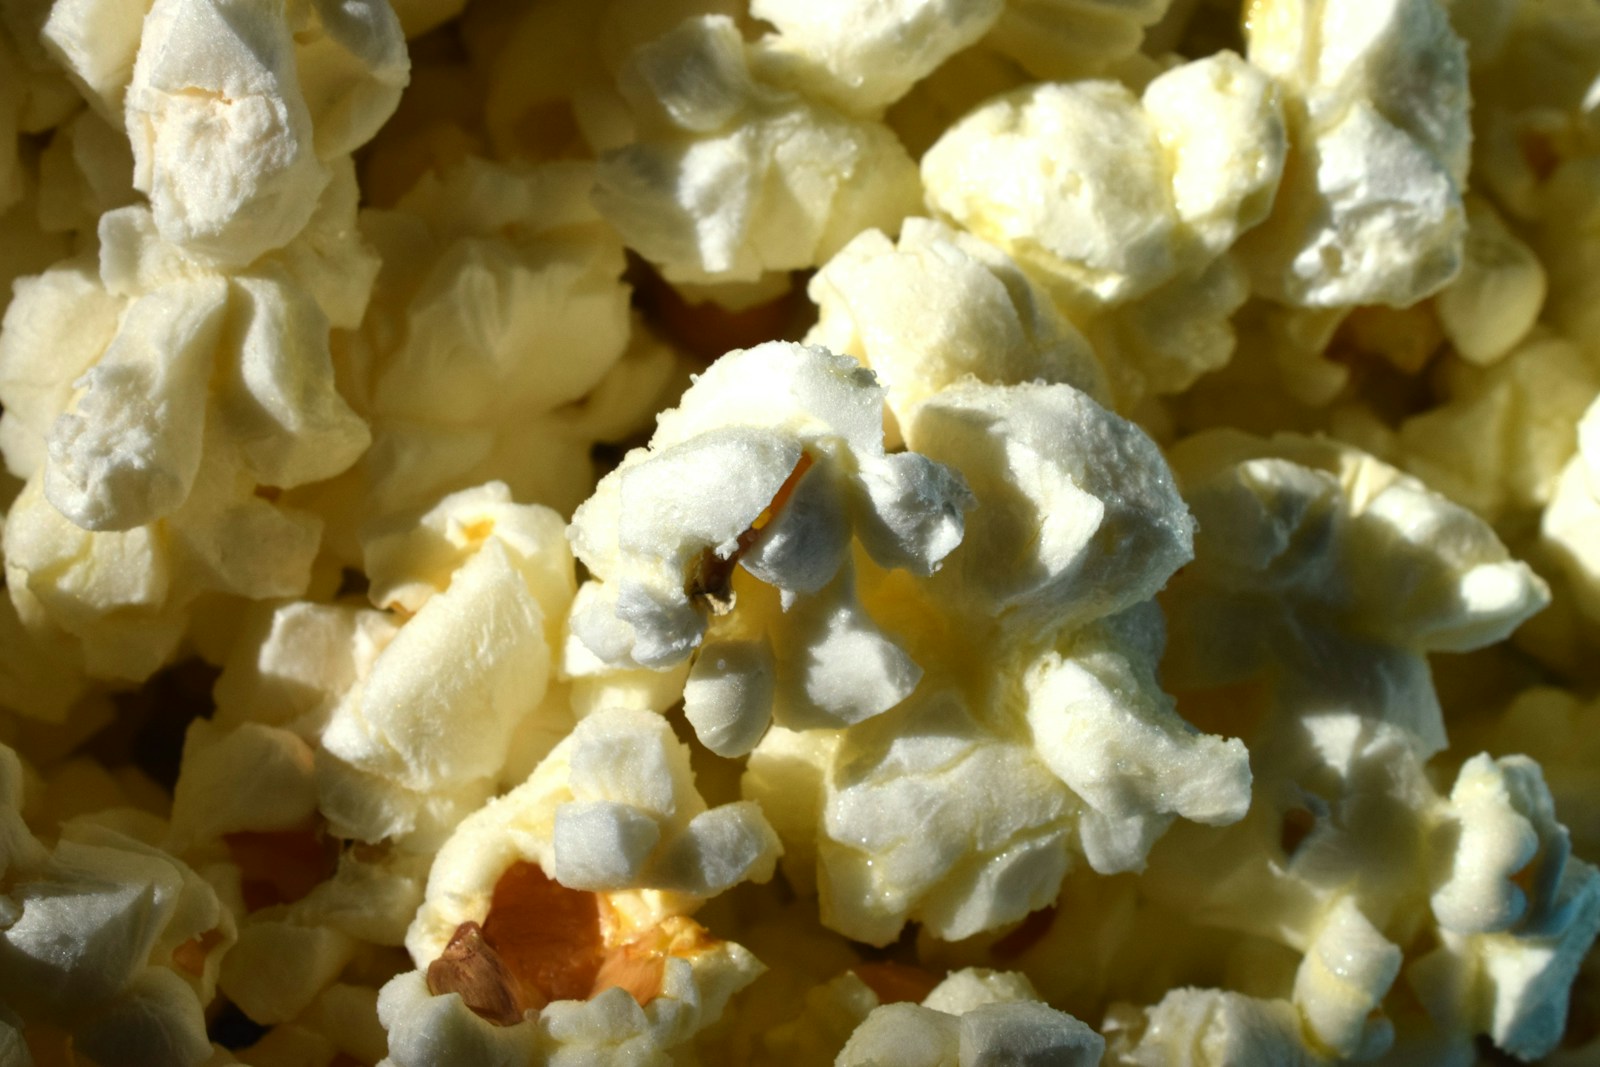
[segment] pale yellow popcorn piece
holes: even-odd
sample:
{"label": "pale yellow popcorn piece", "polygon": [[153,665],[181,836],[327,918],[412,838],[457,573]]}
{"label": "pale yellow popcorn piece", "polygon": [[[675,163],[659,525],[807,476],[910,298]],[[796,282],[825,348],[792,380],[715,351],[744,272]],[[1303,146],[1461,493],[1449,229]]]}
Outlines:
{"label": "pale yellow popcorn piece", "polygon": [[1035,1059],[1067,1067],[1095,1067],[1105,1051],[1105,1040],[1084,1023],[1039,1001],[1030,983],[1023,975],[967,970],[949,975],[920,1004],[900,1003],[876,1007],[856,1029],[834,1063],[841,1067],[972,1067]]}
{"label": "pale yellow popcorn piece", "polygon": [[1462,358],[1479,365],[1492,363],[1511,352],[1531,329],[1543,305],[1546,289],[1545,271],[1535,253],[1509,230],[1487,199],[1470,195],[1465,201],[1468,230],[1460,274],[1435,297],[1435,306],[1443,331]]}
{"label": "pale yellow popcorn piece", "polygon": [[[463,814],[485,798],[507,755],[507,746],[522,719],[537,709],[549,682],[554,629],[566,613],[573,583],[561,522],[554,513],[534,505],[512,505],[506,487],[494,485],[446,497],[414,530],[378,538],[380,596],[414,606],[415,613],[373,659],[367,672],[337,702],[320,732],[320,749],[334,760],[318,762],[325,811],[344,835],[371,841],[398,834],[407,807],[466,791],[453,805]],[[441,734],[440,707],[474,725]],[[380,782],[398,791],[390,795],[361,796]],[[449,576],[444,588],[431,584]]]}
{"label": "pale yellow popcorn piece", "polygon": [[1401,423],[1394,459],[1433,488],[1494,522],[1539,511],[1551,502],[1572,449],[1574,432],[1591,400],[1600,392],[1600,368],[1577,345],[1562,338],[1534,336],[1490,368],[1456,365],[1448,382],[1448,400]]}
{"label": "pale yellow popcorn piece", "polygon": [[[705,372],[674,409],[662,413],[648,449],[633,450],[576,513],[568,537],[594,577],[575,603],[571,631],[589,655],[614,668],[671,668],[700,650],[706,665],[737,663],[776,679],[770,705],[726,703],[737,694],[756,695],[760,688],[696,685],[696,693],[725,702],[715,708],[689,708],[691,720],[744,743],[758,737],[768,717],[802,728],[858,721],[891,708],[914,688],[921,671],[855,596],[854,541],[881,565],[925,574],[935,570],[961,537],[961,513],[972,504],[967,489],[948,469],[915,453],[885,454],[882,430],[882,392],[869,370],[824,350],[777,342],[725,355]],[[721,655],[713,642],[722,639],[771,641],[771,667],[765,653]]]}
{"label": "pale yellow popcorn piece", "polygon": [[1103,395],[1100,370],[1088,345],[1077,329],[1054,309],[1048,297],[1011,259],[988,244],[936,221],[912,217],[904,223],[898,244],[876,229],[862,233],[812,277],[807,292],[819,308],[819,320],[805,341],[856,357],[873,369],[886,389],[886,403],[900,429],[910,424],[916,410],[939,392],[969,377],[991,384],[1016,384],[1026,381],[1066,382],[1093,396]]}
{"label": "pale yellow popcorn piece", "polygon": [[343,477],[299,493],[299,498],[328,519],[330,549],[348,565],[355,565],[361,524],[411,517],[447,494],[490,481],[505,481],[518,499],[571,510],[593,486],[593,442],[627,435],[646,423],[676,359],[646,334],[632,329],[621,242],[588,203],[594,168],[584,163],[508,166],[470,158],[416,184],[393,210],[365,212],[361,228],[383,257],[370,311],[348,350],[353,399],[372,426],[374,445]]}
{"label": "pale yellow popcorn piece", "polygon": [[1239,235],[1262,221],[1273,204],[1288,145],[1276,87],[1267,76],[1229,51],[1174,68],[1150,81],[1141,99],[1118,82],[1100,81],[1028,86],[985,103],[952,127],[922,158],[928,204],[938,213],[1004,250],[1043,281],[1058,303],[1090,336],[1120,408],[1132,408],[1149,394],[1175,392],[1227,361],[1234,342],[1227,320],[1249,292],[1243,273],[1228,252]]}
{"label": "pale yellow popcorn piece", "polygon": [[[1548,601],[1547,587],[1526,565],[1513,560],[1485,523],[1394,469],[1344,445],[1286,435],[1262,442],[1229,430],[1191,437],[1173,451],[1174,467],[1198,519],[1197,562],[1182,575],[1178,611],[1214,611],[1231,602],[1257,605],[1220,626],[1195,619],[1175,628],[1170,671],[1204,685],[1238,682],[1269,670],[1284,699],[1322,701],[1346,691],[1360,712],[1403,723],[1429,755],[1445,747],[1443,722],[1423,657],[1424,650],[1461,651],[1499,640]],[[1306,647],[1306,632],[1313,627],[1319,633],[1315,655]],[[1384,681],[1367,689],[1357,679],[1362,674]],[[1365,662],[1359,673],[1338,665]]]}
{"label": "pale yellow popcorn piece", "polygon": [[1169,992],[1158,1004],[1142,1010],[1130,1007],[1115,1008],[1106,1028],[1110,1043],[1109,1062],[1124,1067],[1312,1067],[1322,1058],[1308,1048],[1301,1037],[1299,1017],[1292,1004],[1283,999],[1260,999],[1233,992],[1182,987]]}
{"label": "pale yellow popcorn piece", "polygon": [[1447,1025],[1490,1036],[1496,1045],[1521,1059],[1534,1060],[1551,1051],[1562,1038],[1572,980],[1600,928],[1600,871],[1571,857],[1566,829],[1555,821],[1551,798],[1536,764],[1518,755],[1494,761],[1484,754],[1465,763],[1442,815],[1461,824],[1458,850],[1450,876],[1431,899],[1440,932],[1441,946],[1407,967],[1406,979],[1432,1015]]}
{"label": "pale yellow popcorn piece", "polygon": [[1394,1025],[1382,1012],[1382,1003],[1400,972],[1402,950],[1383,936],[1348,897],[1328,908],[1294,978],[1293,1000],[1301,1014],[1306,1032],[1317,1047],[1343,1059],[1365,1060],[1381,1055],[1393,1045]]}
{"label": "pale yellow popcorn piece", "polygon": [[778,33],[760,40],[761,62],[796,67],[779,75],[818,97],[852,112],[877,113],[903,96],[915,83],[989,31],[1006,7],[1004,0],[902,0],[873,7],[844,2],[806,4],[792,0],[752,0],[751,15],[777,27]]}
{"label": "pale yellow popcorn piece", "polygon": [[1062,82],[1101,74],[1118,62],[1135,56],[1147,28],[1160,21],[1170,6],[1168,0],[1007,0],[1004,13],[984,43],[1016,61],[1037,79]]}
{"label": "pale yellow popcorn piece", "polygon": [[1558,478],[1551,501],[1541,516],[1541,544],[1549,553],[1565,578],[1565,584],[1579,612],[1590,620],[1600,621],[1600,399],[1591,404],[1578,424],[1579,452],[1569,460]]}
{"label": "pale yellow popcorn piece", "polygon": [[136,202],[138,196],[131,184],[132,163],[131,148],[119,122],[116,126],[88,108],[57,129],[39,159],[39,178],[37,211],[40,227],[50,232],[75,232],[81,234],[95,232],[101,214]]}
{"label": "pale yellow popcorn piece", "polygon": [[1286,146],[1276,93],[1267,77],[1230,52],[1178,67],[1153,81],[1140,99],[1118,83],[1102,81],[1028,87],[988,103],[953,127],[923,158],[922,174],[932,208],[1042,273],[1072,311],[1089,312],[1138,297],[1226,250],[1238,233],[1261,221],[1272,204]]}
{"label": "pale yellow popcorn piece", "polygon": [[153,0],[136,0],[127,3],[116,0],[64,0],[49,5],[49,14],[40,31],[41,44],[74,81],[94,109],[121,125],[126,90],[132,79],[146,17],[153,6]]}
{"label": "pale yellow popcorn piece", "polygon": [[892,229],[919,204],[915,166],[887,127],[845,116],[829,107],[763,81],[734,23],[723,16],[691,18],[634,54],[620,81],[639,122],[636,141],[602,155],[595,203],[628,243],[658,267],[670,282],[751,282],[769,273],[822,264],[858,232],[869,227]]}
{"label": "pale yellow popcorn piece", "polygon": [[[1318,308],[1376,304],[1405,307],[1445,286],[1460,268],[1467,223],[1460,195],[1466,176],[1470,140],[1466,55],[1442,8],[1432,0],[1377,0],[1357,6],[1320,0],[1265,0],[1252,6],[1247,28],[1250,61],[1273,76],[1293,98],[1289,176],[1270,217],[1241,245],[1255,291],[1281,302]],[[1426,80],[1405,76],[1420,67],[1431,72]]]}

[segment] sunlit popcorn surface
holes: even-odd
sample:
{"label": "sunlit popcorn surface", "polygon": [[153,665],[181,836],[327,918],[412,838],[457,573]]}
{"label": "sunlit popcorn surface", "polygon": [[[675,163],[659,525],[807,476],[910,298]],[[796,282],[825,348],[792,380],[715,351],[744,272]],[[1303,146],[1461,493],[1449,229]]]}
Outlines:
{"label": "sunlit popcorn surface", "polygon": [[1583,0],[381,0],[0,0],[0,1066],[339,1067],[760,1064],[900,1067],[1596,1064],[1600,1059],[1600,361],[1600,7]]}

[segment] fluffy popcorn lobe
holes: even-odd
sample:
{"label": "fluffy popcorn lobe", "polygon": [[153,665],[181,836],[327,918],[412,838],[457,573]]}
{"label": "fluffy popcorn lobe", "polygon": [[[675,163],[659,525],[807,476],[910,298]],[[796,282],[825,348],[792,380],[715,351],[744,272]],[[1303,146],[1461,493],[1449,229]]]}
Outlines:
{"label": "fluffy popcorn lobe", "polygon": [[1451,1067],[1600,1065],[1600,1],[1571,0],[0,0],[0,1067]]}
{"label": "fluffy popcorn lobe", "polygon": [[855,594],[855,546],[877,565],[930,574],[959,542],[971,496],[958,475],[914,452],[885,454],[882,427],[883,392],[873,375],[852,360],[815,348],[775,343],[726,355],[695,381],[678,407],[661,415],[648,449],[633,450],[577,511],[570,532],[575,551],[594,577],[580,592],[572,616],[573,652],[606,666],[664,669],[694,656],[687,712],[705,740],[726,754],[749,750],[768,718],[799,726],[849,723],[882,713],[913,690],[922,671],[874,620]]}

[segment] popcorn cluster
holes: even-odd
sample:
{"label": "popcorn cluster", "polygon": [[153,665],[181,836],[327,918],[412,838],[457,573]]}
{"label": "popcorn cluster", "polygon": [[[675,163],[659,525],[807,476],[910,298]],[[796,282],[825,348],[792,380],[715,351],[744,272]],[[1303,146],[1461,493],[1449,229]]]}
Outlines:
{"label": "popcorn cluster", "polygon": [[1249,4],[1080,0],[0,0],[0,1063],[172,1067],[765,1064],[900,1067],[1593,1063],[1600,1047],[1600,144],[1600,10],[1587,0],[1254,0]]}

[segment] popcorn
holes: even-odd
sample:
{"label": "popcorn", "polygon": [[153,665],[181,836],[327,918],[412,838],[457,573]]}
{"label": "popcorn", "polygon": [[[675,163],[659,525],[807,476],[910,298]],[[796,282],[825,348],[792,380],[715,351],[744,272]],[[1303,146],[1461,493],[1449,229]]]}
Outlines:
{"label": "popcorn", "polygon": [[[135,158],[135,186],[150,196],[156,224],[164,239],[228,266],[240,266],[287,242],[304,227],[329,177],[321,162],[348,152],[367,140],[394,107],[409,70],[397,21],[384,0],[353,4],[315,3],[305,9],[311,26],[298,27],[264,9],[249,15],[222,0],[156,0],[146,18],[127,94],[127,120]],[[296,30],[305,35],[297,49]]]}
{"label": "popcorn", "polygon": [[1145,1010],[1142,1018],[1128,1012],[1111,1031],[1111,1062],[1129,1067],[1154,1067],[1159,1064],[1187,1067],[1220,1067],[1225,1064],[1269,1063],[1295,1067],[1310,1067],[1320,1060],[1300,1039],[1298,1018],[1292,1005],[1283,1000],[1266,1000],[1223,991],[1186,988],[1170,991],[1158,1004]]}
{"label": "popcorn", "polygon": [[856,233],[871,226],[889,230],[917,207],[915,168],[892,134],[879,124],[853,119],[767,81],[730,18],[708,16],[689,20],[635,53],[620,80],[638,122],[638,139],[601,157],[594,203],[627,241],[675,283],[751,282],[768,272],[792,270],[825,262]]}
{"label": "popcorn", "polygon": [[1140,432],[1066,385],[964,386],[944,390],[917,410],[907,433],[908,445],[939,456],[972,481],[979,503],[967,541],[923,590],[911,576],[885,575],[863,591],[867,604],[909,598],[907,637],[917,661],[940,666],[899,707],[821,739],[774,727],[751,756],[743,791],[784,816],[775,824],[789,852],[784,864],[793,881],[809,884],[812,835],[824,923],[859,940],[885,944],[910,918],[938,937],[957,940],[1019,919],[1053,899],[1076,851],[1102,874],[1141,867],[1152,843],[1177,816],[1224,824],[1242,816],[1250,777],[1242,746],[1198,734],[1172,712],[1153,675],[1164,637],[1147,600],[1190,553],[1191,524],[1155,447]]}
{"label": "popcorn", "polygon": [[1468,361],[1480,365],[1492,363],[1514,349],[1532,327],[1543,304],[1547,285],[1544,269],[1534,252],[1511,232],[1487,199],[1470,195],[1464,200],[1468,228],[1461,269],[1456,278],[1438,293],[1435,302],[1440,324],[1457,352]]}
{"label": "popcorn", "polygon": [[[885,456],[881,441],[881,388],[852,361],[817,349],[773,343],[724,357],[696,381],[677,408],[661,415],[648,451],[635,449],[576,512],[570,534],[576,554],[595,576],[575,601],[568,664],[587,654],[607,666],[665,669],[699,651],[689,718],[711,736],[726,737],[723,755],[757,739],[767,718],[802,727],[856,722],[891,708],[915,687],[920,670],[862,608],[853,591],[852,539],[881,564],[929,574],[961,538],[961,514],[971,503],[965,487],[943,467],[913,453]],[[777,593],[784,612],[762,604],[728,613],[741,593],[733,585],[735,563],[761,584],[740,582],[749,600]],[[770,641],[771,653],[741,645],[723,654],[722,634],[742,640]],[[726,680],[739,663],[752,679],[747,685]]]}
{"label": "popcorn", "polygon": [[[507,747],[523,719],[538,710],[549,680],[550,656],[574,583],[558,517],[546,508],[512,504],[505,486],[493,484],[447,497],[415,526],[401,526],[369,541],[374,596],[412,613],[332,704],[318,730],[317,784],[320,806],[341,835],[367,841],[415,838],[416,845],[440,839],[459,818],[486,799],[507,757]],[[445,731],[435,710],[442,704],[472,728]],[[442,663],[472,664],[471,671],[441,669]]]}
{"label": "popcorn", "polygon": [[[372,427],[373,447],[346,475],[296,495],[330,521],[329,539],[348,562],[355,562],[360,523],[387,520],[431,506],[441,496],[493,480],[506,481],[517,498],[570,510],[592,484],[590,449],[596,439],[626,435],[649,417],[640,407],[654,397],[674,361],[632,333],[621,244],[587,204],[594,171],[581,163],[512,168],[469,157],[437,177],[423,178],[392,211],[367,211],[361,225],[385,260],[360,337],[351,342],[352,398]],[[540,465],[521,462],[533,451],[547,456]]]}
{"label": "popcorn", "polygon": [[[1460,270],[1467,221],[1461,199],[1470,143],[1466,55],[1442,8],[1430,0],[1385,0],[1353,16],[1345,6],[1288,0],[1254,9],[1247,29],[1249,61],[1275,78],[1290,96],[1291,159],[1283,171],[1288,177],[1271,215],[1240,247],[1255,291],[1281,302],[1317,308],[1375,304],[1403,307],[1436,292]],[[1426,80],[1405,75],[1421,68],[1430,71]]]}
{"label": "popcorn", "polygon": [[[761,966],[740,946],[716,940],[686,916],[699,901],[742,881],[770,879],[778,843],[755,806],[744,801],[709,809],[694,788],[685,751],[659,716],[649,712],[614,710],[593,713],[552,751],[525,783],[468,817],[441,850],[429,878],[427,896],[406,938],[412,956],[425,971],[395,978],[379,999],[396,1064],[434,1062],[429,1032],[444,1029],[451,1051],[490,1045],[543,1049],[557,1061],[602,1047],[631,1049],[636,1056],[680,1043],[719,1017],[729,996],[753,980]],[[428,1018],[425,1030],[400,1023],[400,1003],[407,1018]]]}
{"label": "popcorn", "polygon": [[1144,0],[1134,3],[1084,3],[1071,0],[1007,0],[1003,14],[985,43],[1014,60],[1036,78],[1047,81],[1069,81],[1106,72],[1120,62],[1136,57],[1145,29],[1162,20],[1170,5],[1162,0]]}
{"label": "popcorn", "polygon": [[1348,897],[1328,909],[1321,927],[1296,973],[1293,999],[1302,1016],[1306,1030],[1320,1047],[1343,1059],[1366,1060],[1383,1054],[1394,1043],[1393,1023],[1382,1014],[1382,1004],[1400,971],[1402,957],[1400,948],[1383,937]]}
{"label": "popcorn", "polygon": [[[1482,521],[1373,458],[1335,443],[1283,436],[1267,444],[1234,433],[1218,432],[1194,437],[1174,450],[1174,464],[1199,521],[1198,558],[1174,590],[1176,619],[1192,609],[1203,614],[1180,626],[1167,665],[1183,686],[1235,684],[1268,671],[1282,701],[1312,708],[1346,707],[1405,726],[1425,756],[1445,745],[1444,726],[1423,658],[1423,650],[1462,651],[1501,639],[1548,600],[1548,587],[1524,564],[1514,561]],[[1198,622],[1216,604],[1208,587],[1231,599],[1249,595],[1256,606],[1231,618],[1226,628]],[[1337,665],[1357,658],[1368,664],[1359,677]]]}
{"label": "popcorn", "polygon": [[926,401],[970,375],[991,384],[1018,384],[1025,381],[1064,381],[1093,396],[1104,395],[1101,375],[1088,342],[1011,259],[984,243],[934,220],[906,219],[897,245],[879,230],[866,230],[815,274],[807,289],[819,310],[819,321],[807,336],[807,342],[856,357],[873,370],[886,389],[886,402],[900,428],[910,423],[916,410]]}
{"label": "popcorn", "polygon": [[[1228,359],[1231,333],[1188,350],[1205,323],[1224,321],[1246,296],[1241,274],[1225,255],[1241,233],[1261,222],[1272,208],[1287,145],[1276,92],[1267,76],[1229,52],[1175,68],[1152,81],[1139,99],[1119,83],[1099,81],[1030,86],[989,102],[954,125],[922,159],[928,203],[938,213],[1004,250],[1046,282],[1061,307],[1117,357],[1106,362],[1119,404],[1130,407],[1149,392],[1175,392]],[[1173,317],[1198,321],[1175,329],[1160,324]]]}
{"label": "popcorn", "polygon": [[1581,961],[1600,930],[1600,870],[1570,858],[1566,829],[1554,821],[1551,799],[1536,765],[1522,756],[1492,759],[1482,754],[1464,764],[1450,795],[1448,818],[1459,820],[1461,829],[1451,874],[1431,898],[1440,929],[1441,946],[1412,964],[1407,977],[1430,1013],[1470,1032],[1487,1033],[1498,1046],[1522,1059],[1535,1060],[1553,1050],[1564,1030],[1568,991]]}
{"label": "popcorn", "polygon": [[951,56],[979,40],[1000,18],[1007,5],[1001,0],[912,0],[875,9],[850,4],[808,5],[785,0],[753,0],[750,14],[775,26],[779,32],[760,41],[764,63],[792,63],[796,69],[784,74],[812,91],[814,95],[849,110],[871,113],[890,105]]}
{"label": "popcorn", "polygon": [[[1600,370],[1577,346],[1563,339],[1534,337],[1487,370],[1463,366],[1449,385],[1450,396],[1443,403],[1400,424],[1396,443],[1399,460],[1409,471],[1491,521],[1501,522],[1513,515],[1533,515],[1551,501],[1564,463],[1571,454],[1573,433],[1590,399],[1600,393]],[[1461,444],[1469,439],[1474,447],[1463,455]]]}
{"label": "popcorn", "polygon": [[[360,248],[331,250],[327,243],[349,223],[356,195],[352,172],[343,167],[297,243],[237,274],[221,274],[160,240],[145,208],[118,209],[102,218],[102,261],[98,284],[83,265],[55,269],[36,280],[7,314],[20,327],[0,351],[0,396],[7,404],[3,442],[11,467],[30,476],[30,486],[8,515],[7,563],[11,596],[28,629],[41,634],[64,631],[82,642],[90,675],[142,679],[162,664],[181,638],[196,600],[209,592],[248,597],[293,596],[305,590],[318,533],[315,517],[257,496],[259,485],[288,486],[329,476],[351,463],[368,442],[367,429],[336,393],[327,334],[330,324],[360,317],[370,260]],[[260,550],[243,557],[226,551],[225,543],[248,530]],[[86,328],[63,339],[51,319],[82,315]],[[48,358],[58,339],[67,355]],[[129,626],[130,610],[144,624]]]}
{"label": "popcorn", "polygon": [[1082,1022],[1038,1002],[1025,978],[964,971],[952,975],[931,992],[921,1005],[902,1003],[876,1007],[851,1036],[836,1062],[841,1067],[871,1067],[892,1064],[901,1067],[954,1063],[967,1067],[1029,1059],[1086,1067],[1100,1063],[1106,1042]]}
{"label": "popcorn", "polygon": [[1600,398],[1584,412],[1577,428],[1579,452],[1569,459],[1560,474],[1548,505],[1542,514],[1541,538],[1560,570],[1580,612],[1589,619],[1600,621],[1600,550],[1596,549],[1595,531],[1600,529]]}
{"label": "popcorn", "polygon": [[6,928],[0,938],[4,994],[26,1017],[69,1030],[73,1046],[97,1060],[144,1064],[198,1064],[210,1054],[201,1008],[214,994],[219,962],[235,940],[234,922],[209,886],[182,862],[134,838],[89,821],[68,822],[48,854],[17,817],[20,764],[8,748],[0,756],[0,767],[7,767],[4,863]]}
{"label": "popcorn", "polygon": [[1576,1064],[1594,1056],[1600,954],[1600,795],[1589,728],[1600,627],[1600,481],[1590,425],[1600,387],[1600,15],[1587,0],[1342,0],[1225,5],[994,0],[798,5],[787,0],[273,0],[0,0],[0,551],[0,1060],[211,1065],[743,1063],[1463,1063],[1498,1055]]}
{"label": "popcorn", "polygon": [[780,848],[757,805],[744,801],[709,809],[695,791],[684,748],[672,738],[670,727],[654,712],[618,710],[590,714],[548,755],[526,782],[466,819],[442,848],[430,879],[427,898],[406,940],[414,958],[422,963],[436,959],[464,922],[480,922],[490,906],[496,880],[512,862],[533,864],[568,889],[604,893],[650,889],[691,898],[710,898],[745,880],[767,881]]}

